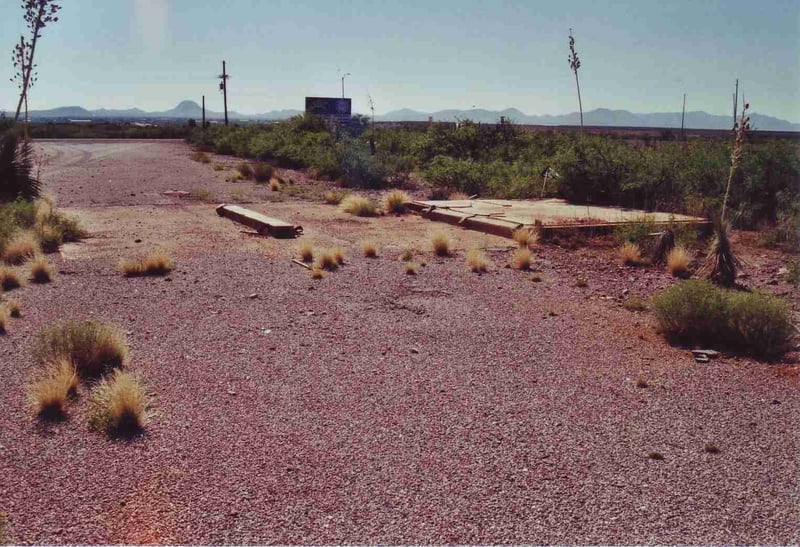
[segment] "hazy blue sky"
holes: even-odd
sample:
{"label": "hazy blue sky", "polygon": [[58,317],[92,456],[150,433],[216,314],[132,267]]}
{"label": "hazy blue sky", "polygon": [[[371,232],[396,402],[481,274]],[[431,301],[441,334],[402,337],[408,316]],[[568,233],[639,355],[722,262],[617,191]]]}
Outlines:
{"label": "hazy blue sky", "polygon": [[[198,101],[204,93],[210,110],[223,109],[216,78],[224,58],[232,75],[229,86],[229,108],[247,114],[285,108],[302,109],[304,95],[340,95],[339,70],[351,73],[345,85],[357,111],[367,112],[367,92],[372,95],[377,113],[404,107],[429,111],[446,108],[518,108],[529,114],[557,114],[577,111],[574,77],[568,66],[568,28],[573,27],[583,68],[579,71],[584,110],[602,107],[640,112],[680,110],[682,93],[688,93],[687,109],[728,115],[735,78],[754,111],[800,122],[800,0],[632,0],[628,1],[362,0],[62,0],[61,20],[45,30],[38,49],[39,81],[29,96],[31,109],[70,105],[113,108],[141,107],[147,110],[166,110],[185,98]],[[12,48],[24,27],[18,0],[1,0],[3,59],[10,59]],[[0,86],[0,107],[15,107],[16,88],[4,77]],[[5,63],[7,77],[13,75],[9,61]]]}

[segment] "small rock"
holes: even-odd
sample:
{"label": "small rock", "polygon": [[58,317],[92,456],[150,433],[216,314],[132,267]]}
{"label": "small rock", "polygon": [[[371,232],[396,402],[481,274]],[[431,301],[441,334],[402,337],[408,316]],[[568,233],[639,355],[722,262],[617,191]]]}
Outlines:
{"label": "small rock", "polygon": [[411,348],[410,351],[413,354],[420,354],[419,349],[415,348]]}
{"label": "small rock", "polygon": [[141,239],[137,238],[136,240],[135,238],[135,243],[141,243],[142,241]]}

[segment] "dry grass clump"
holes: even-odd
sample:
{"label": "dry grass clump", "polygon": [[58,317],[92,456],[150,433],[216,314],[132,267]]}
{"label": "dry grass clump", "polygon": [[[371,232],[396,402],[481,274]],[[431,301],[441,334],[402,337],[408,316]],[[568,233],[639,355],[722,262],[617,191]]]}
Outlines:
{"label": "dry grass clump", "polygon": [[77,321],[68,320],[53,325],[40,331],[35,340],[33,350],[34,357],[40,362],[45,363],[64,357],[69,359],[76,367],[80,375],[86,377],[95,377],[110,369],[121,367],[127,354],[127,345],[124,335],[115,327],[95,320]]}
{"label": "dry grass clump", "polygon": [[280,191],[281,187],[280,183],[278,179],[272,178],[274,179],[270,179],[269,186],[270,190],[273,191]]}
{"label": "dry grass clump", "polygon": [[450,253],[450,247],[451,243],[449,238],[446,233],[442,232],[436,232],[432,237],[432,245],[434,253],[438,256],[448,256]]}
{"label": "dry grass clump", "polygon": [[539,239],[538,231],[522,228],[513,232],[513,238],[515,242],[517,242],[520,247],[527,247],[531,245],[535,245]]}
{"label": "dry grass clump", "polygon": [[450,193],[448,197],[449,200],[459,201],[464,200],[469,200],[470,196],[464,193],[459,191],[455,191],[455,192]]}
{"label": "dry grass clump", "polygon": [[630,266],[637,266],[642,264],[642,260],[640,248],[636,243],[626,242],[619,248],[618,253],[619,258],[623,265]]}
{"label": "dry grass clump", "polygon": [[65,405],[70,395],[76,392],[78,384],[78,377],[76,367],[68,358],[61,356],[46,364],[44,371],[29,386],[27,395],[29,404],[42,419],[55,419],[63,417]]}
{"label": "dry grass clump", "polygon": [[343,211],[359,217],[375,216],[377,213],[377,208],[374,202],[364,197],[353,195],[349,195],[342,200],[340,204],[340,209]]}
{"label": "dry grass clump", "polygon": [[310,271],[310,276],[311,274],[312,279],[322,279],[324,276],[324,270],[321,269],[317,267],[313,267]]}
{"label": "dry grass clump", "polygon": [[136,374],[119,370],[114,370],[113,374],[100,380],[92,390],[89,399],[90,407],[88,417],[90,425],[97,430],[104,431],[110,434],[127,434],[139,432],[146,425],[152,400],[141,377]]}
{"label": "dry grass clump", "polygon": [[585,278],[581,277],[577,277],[575,281],[575,287],[580,288],[584,288],[588,287],[588,282]]}
{"label": "dry grass clump", "polygon": [[318,258],[316,267],[320,269],[331,271],[335,271],[339,267],[339,263],[336,256],[334,252],[330,251],[324,251]]}
{"label": "dry grass clump", "polygon": [[174,266],[172,260],[163,252],[159,251],[155,251],[134,260],[125,259],[121,261],[119,269],[125,277],[150,276],[156,276],[165,275],[171,271]]}
{"label": "dry grass clump", "polygon": [[404,270],[407,275],[416,275],[418,270],[417,264],[416,264],[412,261],[406,261],[404,264]]}
{"label": "dry grass clump", "polygon": [[[265,183],[271,180],[273,176],[274,172],[274,168],[270,164],[263,162],[256,162],[253,166],[252,175],[257,183]],[[276,185],[280,182],[276,180]]]}
{"label": "dry grass clump", "polygon": [[313,248],[313,244],[310,242],[305,242],[301,244],[299,255],[301,259],[304,263],[312,263],[314,254]]}
{"label": "dry grass clump", "polygon": [[4,308],[0,308],[0,335],[5,334],[6,332],[6,328],[9,314],[8,310]]}
{"label": "dry grass clump", "polygon": [[629,295],[627,299],[622,304],[624,308],[630,311],[644,311],[648,309],[648,303],[645,299],[640,296],[636,295]]}
{"label": "dry grass clump", "polygon": [[413,249],[407,248],[402,251],[401,256],[401,260],[405,262],[411,261],[414,257],[414,253]]}
{"label": "dry grass clump", "polygon": [[52,225],[46,224],[38,227],[36,232],[42,251],[46,253],[51,253],[56,251],[59,247],[63,240],[63,233],[58,229]]}
{"label": "dry grass clump", "polygon": [[41,250],[37,239],[33,234],[26,232],[13,238],[5,247],[3,253],[3,259],[7,264],[18,265],[33,257]]}
{"label": "dry grass clump", "polygon": [[249,179],[253,177],[253,169],[249,162],[240,162],[235,169],[241,179]]}
{"label": "dry grass clump", "polygon": [[211,163],[211,158],[208,157],[208,154],[199,150],[192,154],[192,158],[194,161],[198,161],[201,163]]}
{"label": "dry grass clump", "polygon": [[520,270],[525,271],[529,270],[531,265],[532,258],[532,254],[530,250],[526,247],[520,247],[514,252],[513,259],[513,263],[514,267]]}
{"label": "dry grass clump", "polygon": [[377,257],[377,245],[373,242],[367,241],[362,244],[362,252],[365,257],[369,258],[373,258]]}
{"label": "dry grass clump", "polygon": [[10,317],[15,318],[21,318],[21,308],[19,302],[16,300],[10,300],[6,303],[5,307]]}
{"label": "dry grass clump", "polygon": [[689,276],[689,267],[691,259],[686,249],[681,246],[676,246],[668,252],[666,259],[666,271],[675,277],[679,277],[684,278]]}
{"label": "dry grass clump", "polygon": [[468,251],[466,258],[466,262],[471,272],[478,273],[486,272],[489,264],[488,260],[484,252],[480,249],[475,248]]}
{"label": "dry grass clump", "polygon": [[52,271],[49,262],[45,256],[39,255],[30,262],[30,280],[35,283],[40,284],[50,283],[52,277]]}
{"label": "dry grass clump", "polygon": [[334,258],[338,265],[343,265],[346,257],[346,253],[345,252],[341,247],[337,247],[332,251],[333,255]]}
{"label": "dry grass clump", "polygon": [[385,196],[384,202],[386,211],[391,213],[402,214],[406,212],[406,204],[410,198],[406,193],[400,190],[393,190]]}
{"label": "dry grass clump", "polygon": [[331,205],[339,205],[344,198],[346,197],[347,193],[341,190],[330,190],[325,193],[323,198],[325,203]]}
{"label": "dry grass clump", "polygon": [[21,281],[15,269],[5,266],[0,266],[0,287],[4,291],[8,291],[21,287]]}

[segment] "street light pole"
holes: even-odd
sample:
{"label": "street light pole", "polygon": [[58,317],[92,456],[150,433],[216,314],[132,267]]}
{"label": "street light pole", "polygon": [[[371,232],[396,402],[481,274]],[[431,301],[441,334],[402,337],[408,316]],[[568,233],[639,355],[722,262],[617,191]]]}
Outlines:
{"label": "street light pole", "polygon": [[345,96],[345,92],[344,83],[345,77],[350,75],[350,73],[347,73],[343,75],[341,79],[342,93],[342,97],[344,100]]}

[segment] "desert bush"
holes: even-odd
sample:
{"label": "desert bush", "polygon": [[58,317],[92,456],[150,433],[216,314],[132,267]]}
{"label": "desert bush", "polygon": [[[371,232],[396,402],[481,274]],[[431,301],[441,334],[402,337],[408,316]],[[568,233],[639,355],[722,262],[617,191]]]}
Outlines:
{"label": "desert bush", "polygon": [[139,432],[146,424],[149,418],[149,411],[152,400],[141,377],[136,374],[115,369],[111,375],[100,380],[92,389],[89,399],[88,421],[93,428],[113,434],[125,434]]}
{"label": "desert bush", "polygon": [[642,259],[640,250],[638,245],[634,243],[626,242],[618,249],[618,255],[622,264],[628,266],[637,266],[642,264]]}
{"label": "desert bush", "polygon": [[0,335],[6,334],[9,315],[8,310],[4,308],[0,308]]}
{"label": "desert bush", "polygon": [[68,358],[60,357],[45,365],[44,369],[32,382],[28,388],[27,396],[29,404],[40,417],[47,419],[55,419],[63,417],[66,403],[70,395],[76,392],[78,385],[78,377],[76,368]]}
{"label": "desert bush", "polygon": [[719,343],[726,335],[726,321],[727,306],[725,294],[714,285],[705,281],[688,280],[668,288],[653,297],[653,307],[659,330],[669,337],[690,342],[709,343]]}
{"label": "desert bush", "polygon": [[435,233],[432,237],[432,245],[434,253],[438,256],[448,256],[450,253],[450,247],[451,243],[449,238],[446,233],[440,231]]}
{"label": "desert bush", "polygon": [[469,200],[470,196],[465,193],[459,191],[450,192],[447,199],[449,200],[456,201]]}
{"label": "desert bush", "polygon": [[63,241],[63,233],[56,227],[49,225],[39,225],[36,230],[36,235],[43,252],[50,253],[56,252]]}
{"label": "desert bush", "polygon": [[689,273],[689,266],[691,262],[691,258],[685,248],[681,246],[676,246],[667,254],[666,265],[666,271],[675,277],[687,277]]}
{"label": "desert bush", "polygon": [[269,187],[271,191],[276,191],[274,192],[280,191],[281,187],[280,182],[276,179],[274,178],[269,180]]}
{"label": "desert bush", "polygon": [[353,195],[349,195],[341,201],[340,206],[341,210],[356,216],[362,217],[373,216],[377,214],[377,208],[374,202],[364,197]]}
{"label": "desert bush", "polygon": [[88,237],[87,231],[80,225],[79,221],[55,210],[51,210],[50,212],[37,218],[37,235],[47,230],[52,234],[58,234],[60,238],[59,244],[63,242],[75,242]]}
{"label": "desert bush", "polygon": [[343,265],[346,257],[346,253],[345,252],[341,247],[337,247],[332,251],[335,261],[336,259],[337,264],[342,265]]}
{"label": "desert bush", "polygon": [[645,299],[640,296],[631,294],[627,297],[622,304],[624,308],[630,311],[644,311],[648,309],[648,303]]}
{"label": "desert bush", "polygon": [[21,281],[15,269],[5,266],[0,266],[0,287],[4,291],[9,291],[21,287]]}
{"label": "desert bush", "polygon": [[13,318],[21,318],[21,306],[17,300],[12,299],[6,302],[5,307],[7,311],[9,316]]}
{"label": "desert bush", "polygon": [[195,161],[205,164],[211,163],[211,160],[205,152],[201,151],[196,151],[192,154],[191,158]]}
{"label": "desert bush", "polygon": [[729,336],[734,347],[739,348],[758,357],[769,358],[783,354],[786,349],[788,341],[793,332],[791,313],[786,303],[779,298],[765,293],[757,292],[744,292],[732,291],[727,294]]}
{"label": "desert bush", "polygon": [[273,177],[274,171],[273,167],[269,164],[264,162],[256,162],[253,166],[252,174],[256,182],[261,183],[265,183],[269,181]]}
{"label": "desert bush", "polygon": [[417,264],[412,261],[405,261],[404,264],[404,270],[407,275],[416,275],[418,270],[418,268]]}
{"label": "desert bush", "polygon": [[313,244],[309,242],[302,242],[299,253],[302,261],[306,263],[309,263],[313,261],[314,252],[313,249]]}
{"label": "desert bush", "polygon": [[330,251],[325,251],[319,255],[316,267],[323,270],[334,271],[339,268],[339,263],[336,256],[334,252]]}
{"label": "desert bush", "polygon": [[373,242],[367,241],[362,244],[362,252],[365,257],[369,258],[373,258],[377,257],[377,245]]}
{"label": "desert bush", "polygon": [[47,258],[41,255],[37,255],[30,263],[30,280],[35,283],[40,284],[50,283],[52,276],[52,270]]}
{"label": "desert bush", "polygon": [[531,265],[532,255],[531,251],[526,247],[521,247],[515,250],[513,257],[513,263],[514,267],[520,270],[525,271],[529,270]]}
{"label": "desert bush", "polygon": [[331,205],[339,205],[344,198],[348,195],[346,191],[340,190],[330,190],[325,193],[324,198],[324,203]]}
{"label": "desert bush", "polygon": [[485,253],[480,249],[472,249],[467,252],[466,261],[469,270],[475,273],[481,273],[487,271],[489,263]]}
{"label": "desert bush", "polygon": [[120,263],[119,269],[123,275],[127,277],[148,276],[158,276],[165,275],[171,271],[174,267],[172,260],[164,252],[158,251],[154,251],[136,259],[123,259]]}
{"label": "desert bush", "polygon": [[316,267],[312,267],[310,271],[310,276],[311,274],[312,279],[322,279],[324,276],[324,270],[320,268]]}
{"label": "desert bush", "polygon": [[24,232],[17,235],[6,244],[3,254],[3,259],[7,264],[14,265],[18,265],[35,256],[36,253],[40,251],[39,243],[34,235],[28,232]]}
{"label": "desert bush", "polygon": [[387,194],[384,200],[384,208],[386,212],[398,214],[402,214],[406,212],[406,204],[409,200],[409,196],[404,192],[400,190],[394,190]]}
{"label": "desert bush", "polygon": [[236,168],[236,171],[242,179],[249,179],[253,178],[254,173],[253,168],[249,162],[245,161],[239,163]]}
{"label": "desert bush", "polygon": [[33,350],[34,357],[40,362],[44,363],[64,357],[69,358],[75,365],[80,375],[87,377],[97,376],[108,370],[121,367],[127,354],[127,344],[124,336],[116,327],[94,320],[78,321],[68,320],[53,325],[40,331],[35,340]]}

